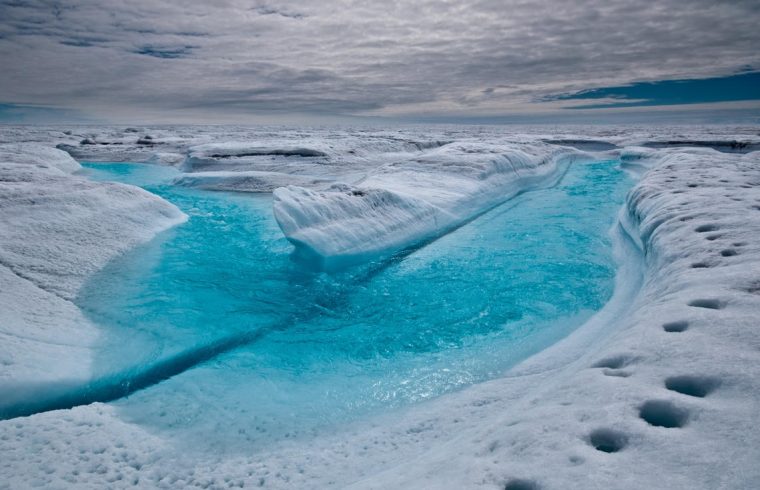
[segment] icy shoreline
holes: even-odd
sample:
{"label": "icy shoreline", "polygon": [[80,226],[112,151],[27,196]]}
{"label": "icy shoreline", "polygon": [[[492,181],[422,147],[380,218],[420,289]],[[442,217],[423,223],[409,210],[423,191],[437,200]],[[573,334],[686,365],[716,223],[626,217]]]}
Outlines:
{"label": "icy shoreline", "polygon": [[[642,249],[646,271],[638,297],[616,290],[617,309],[608,307],[563,341],[523,363],[504,377],[405,410],[400,414],[359,424],[306,445],[286,442],[266,454],[210,457],[176,448],[137,425],[122,421],[113,406],[97,404],[0,422],[0,447],[4,455],[0,471],[10,488],[37,484],[59,487],[125,487],[134,484],[152,488],[248,486],[326,488],[501,488],[522,482],[524,488],[752,488],[760,476],[760,432],[753,426],[760,402],[760,346],[755,326],[760,309],[760,250],[756,242],[760,232],[760,154],[734,155],[707,149],[629,149],[623,157],[648,170],[631,193],[620,223]],[[19,302],[28,293],[15,287],[3,289],[2,305],[19,305],[18,315],[27,315],[40,304]],[[622,256],[634,253],[633,244],[620,240]],[[631,287],[632,278],[619,285]]]}
{"label": "icy shoreline", "polygon": [[71,301],[86,279],[117,255],[153,238],[156,234],[185,220],[186,216],[174,206],[141,189],[125,185],[96,183],[75,174],[82,167],[65,152],[36,144],[0,144],[0,258],[0,302],[3,306],[0,328],[0,414],[8,407],[40,396],[54,387],[88,379],[92,345],[98,337],[98,327],[88,321]]}

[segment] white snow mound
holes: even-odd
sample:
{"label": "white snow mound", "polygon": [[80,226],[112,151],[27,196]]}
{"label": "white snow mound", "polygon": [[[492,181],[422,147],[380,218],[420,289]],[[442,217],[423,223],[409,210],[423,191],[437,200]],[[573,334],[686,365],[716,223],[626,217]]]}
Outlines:
{"label": "white snow mound", "polygon": [[569,162],[584,154],[567,148],[562,149],[539,143],[529,145],[509,144],[462,143],[438,147],[414,158],[409,158],[377,168],[355,186],[337,185],[322,191],[293,186],[275,189],[273,204],[274,215],[285,236],[296,246],[297,254],[327,268],[358,262],[382,254],[390,254],[440,235],[524,190],[554,182],[559,178]]}
{"label": "white snow mound", "polygon": [[0,299],[3,309],[0,319],[0,400],[5,404],[22,395],[20,389],[28,380],[38,384],[62,380],[87,378],[89,362],[89,349],[97,336],[97,328],[88,321],[71,301],[89,275],[103,267],[110,259],[162,231],[185,220],[186,216],[173,205],[139,188],[126,185],[94,182],[73,174],[81,168],[66,152],[36,144],[0,144]]}

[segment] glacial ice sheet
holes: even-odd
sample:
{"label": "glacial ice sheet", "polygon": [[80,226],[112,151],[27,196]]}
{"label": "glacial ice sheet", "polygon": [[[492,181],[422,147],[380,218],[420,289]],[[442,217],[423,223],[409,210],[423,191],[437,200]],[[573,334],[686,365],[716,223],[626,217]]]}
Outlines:
{"label": "glacial ice sheet", "polygon": [[[356,425],[306,444],[288,443],[265,454],[224,457],[189,452],[126,420],[113,405],[98,404],[0,422],[0,475],[12,489],[34,486],[91,488],[118,487],[138,484],[151,487],[255,485],[277,488],[343,486],[362,489],[398,487],[499,488],[518,483],[546,488],[753,488],[760,477],[757,467],[760,436],[755,423],[760,392],[757,335],[760,201],[757,196],[758,154],[743,156],[653,148],[651,156],[640,160],[640,169],[651,168],[638,187],[637,198],[626,206],[630,227],[651,258],[644,288],[627,313],[589,336],[595,341],[578,351],[574,335],[541,356],[552,369],[521,376],[522,371],[454,393],[396,415]],[[49,146],[64,142],[94,161],[154,160],[159,152],[173,155],[166,161],[177,163],[190,145],[233,139],[261,142],[287,133],[278,129],[199,127],[140,128],[155,137],[152,148],[135,148],[136,135],[122,128],[1,126],[3,141],[27,141]],[[495,141],[585,140],[602,141],[621,147],[659,141],[676,148],[679,141],[758,143],[758,126],[721,126],[633,126],[446,128],[344,131],[352,138],[384,139],[404,135]],[[24,333],[52,332],[57,341],[33,345],[50,347],[57,356],[55,367],[65,372],[89,354],[72,345],[90,337],[92,324],[68,317],[79,312],[68,302],[27,282],[28,289],[16,282],[0,288],[2,306],[2,327],[13,326],[12,338],[25,342]],[[663,399],[688,416],[683,428],[653,427],[638,415],[645,401]],[[24,343],[6,373],[24,364],[25,375],[46,377],[52,358]],[[720,379],[720,386],[702,399],[673,390],[667,378]],[[613,429],[624,436],[625,446],[614,455],[594,449],[591,435]],[[339,131],[291,130],[287,138],[324,137]],[[575,361],[552,365],[558,351]],[[79,146],[85,136],[107,144]],[[336,174],[346,168],[335,163]],[[673,155],[666,166],[661,159]]]}

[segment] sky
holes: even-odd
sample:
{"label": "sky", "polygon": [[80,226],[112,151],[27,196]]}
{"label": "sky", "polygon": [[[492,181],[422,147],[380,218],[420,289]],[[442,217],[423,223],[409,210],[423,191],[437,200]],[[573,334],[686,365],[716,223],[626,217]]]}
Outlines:
{"label": "sky", "polygon": [[707,1],[703,0],[565,0],[381,1],[137,0],[0,0],[0,122],[276,123],[361,121],[460,122],[571,122],[664,120],[697,121],[760,121],[760,0]]}

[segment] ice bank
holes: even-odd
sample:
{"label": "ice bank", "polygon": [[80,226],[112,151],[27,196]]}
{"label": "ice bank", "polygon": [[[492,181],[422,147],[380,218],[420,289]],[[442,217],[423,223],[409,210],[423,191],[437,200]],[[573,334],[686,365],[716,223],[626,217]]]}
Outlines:
{"label": "ice bank", "polygon": [[173,205],[141,189],[125,185],[93,182],[75,173],[82,169],[66,152],[36,144],[5,144],[0,146],[0,268],[0,302],[3,306],[0,339],[0,411],[31,396],[51,383],[87,379],[89,374],[90,349],[98,334],[98,328],[88,321],[71,301],[88,276],[101,268],[114,256],[153,237],[157,233],[185,220],[186,216]]}
{"label": "ice bank", "polygon": [[334,268],[366,260],[379,255],[388,255],[436,237],[523,191],[557,181],[570,162],[583,156],[581,152],[538,143],[516,144],[459,143],[441,146],[411,158],[406,158],[376,168],[356,185],[337,184],[324,191],[294,186],[275,189],[273,203],[274,215],[285,236],[295,245],[297,255],[324,268]]}

